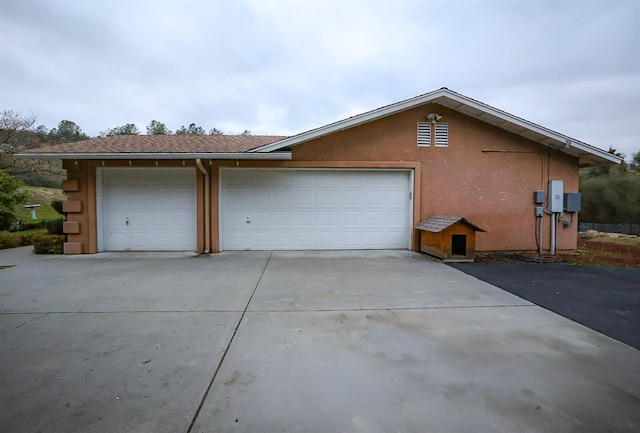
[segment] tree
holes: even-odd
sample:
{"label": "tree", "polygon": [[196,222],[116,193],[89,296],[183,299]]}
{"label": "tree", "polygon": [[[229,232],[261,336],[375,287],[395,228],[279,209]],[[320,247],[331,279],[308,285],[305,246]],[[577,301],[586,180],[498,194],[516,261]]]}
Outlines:
{"label": "tree", "polygon": [[238,135],[241,135],[246,136],[251,135],[251,131],[249,130],[245,130],[240,134]]}
{"label": "tree", "polygon": [[628,165],[628,168],[632,171],[638,173],[640,173],[640,151],[636,152],[636,153],[632,154],[632,158]]}
{"label": "tree", "polygon": [[101,132],[100,135],[104,137],[105,136],[128,135],[139,135],[140,132],[136,125],[130,123],[124,125],[112,128],[106,131]]}
{"label": "tree", "polygon": [[582,211],[580,216],[581,220],[586,222],[610,224],[627,223],[637,223],[640,219],[640,174],[627,169],[626,165],[622,164],[609,170],[605,173],[601,172],[597,175],[593,175],[593,169],[586,169],[580,172],[580,190],[582,194]]}
{"label": "tree", "polygon": [[0,113],[0,144],[5,152],[13,151],[18,144],[14,139],[15,139],[17,135],[24,131],[30,131],[37,120],[37,116],[33,114],[29,116],[22,116],[21,112],[13,110],[5,110]]}
{"label": "tree", "polygon": [[26,202],[26,193],[22,192],[23,183],[19,180],[12,176],[4,170],[0,170],[0,230],[8,230],[17,219],[16,212],[16,208],[17,206]]}
{"label": "tree", "polygon": [[171,135],[172,133],[163,122],[160,122],[156,120],[152,120],[146,127],[146,135]]}
{"label": "tree", "polygon": [[177,135],[206,135],[206,134],[205,130],[201,127],[196,125],[195,123],[191,123],[188,127],[182,126],[174,133]]}
{"label": "tree", "polygon": [[[606,165],[602,166],[598,166],[590,168],[583,169],[580,173],[581,176],[586,176],[587,178],[603,176],[608,176],[610,172],[610,166]],[[624,158],[624,154],[618,151],[614,147],[610,146],[607,152],[613,155]],[[620,170],[626,171],[627,167],[623,160],[623,164],[617,168]]]}
{"label": "tree", "polygon": [[36,128],[35,132],[40,138],[43,142],[47,140],[48,138],[49,132],[48,128],[44,125],[40,125]]}
{"label": "tree", "polygon": [[[56,143],[75,142],[85,140],[89,138],[86,134],[84,134],[79,126],[72,121],[67,120],[63,120],[58,124],[58,128],[51,129],[47,135],[49,141]],[[40,131],[40,126],[37,131]]]}
{"label": "tree", "polygon": [[216,128],[214,128],[209,131],[209,135],[224,135],[224,133]]}

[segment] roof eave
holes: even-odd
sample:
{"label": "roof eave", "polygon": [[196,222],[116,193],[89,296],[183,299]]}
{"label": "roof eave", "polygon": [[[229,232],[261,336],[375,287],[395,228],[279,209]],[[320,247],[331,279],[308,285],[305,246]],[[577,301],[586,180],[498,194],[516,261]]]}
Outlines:
{"label": "roof eave", "polygon": [[146,153],[142,152],[132,153],[103,152],[73,153],[25,153],[15,154],[14,157],[18,159],[52,159],[75,160],[173,160],[196,159],[235,160],[292,160],[291,152],[251,153],[246,152],[206,153]]}

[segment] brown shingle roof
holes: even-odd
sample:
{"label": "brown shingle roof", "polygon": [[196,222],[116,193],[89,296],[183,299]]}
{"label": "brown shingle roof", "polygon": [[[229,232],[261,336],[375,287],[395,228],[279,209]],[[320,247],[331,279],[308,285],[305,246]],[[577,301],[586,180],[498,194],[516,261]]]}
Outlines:
{"label": "brown shingle roof", "polygon": [[253,148],[272,143],[287,137],[277,136],[241,135],[205,135],[201,136],[191,135],[120,135],[93,139],[77,142],[46,146],[26,151],[23,154],[82,153],[227,153],[244,152]]}

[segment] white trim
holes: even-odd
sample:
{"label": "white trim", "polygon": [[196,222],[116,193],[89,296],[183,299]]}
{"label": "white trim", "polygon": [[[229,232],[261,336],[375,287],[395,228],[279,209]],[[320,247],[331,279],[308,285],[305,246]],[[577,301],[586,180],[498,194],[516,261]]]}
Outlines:
{"label": "white trim", "polygon": [[413,224],[414,226],[413,216],[415,205],[415,195],[414,190],[415,174],[415,170],[411,168],[369,168],[365,167],[351,168],[333,168],[329,167],[315,168],[288,168],[250,167],[220,167],[218,175],[218,237],[219,243],[218,247],[220,252],[224,251],[223,239],[224,215],[222,208],[223,173],[226,171],[240,170],[249,171],[341,171],[357,171],[380,172],[404,172],[408,174],[409,190],[410,197],[409,198],[408,221],[408,236],[407,249],[411,251],[413,243]]}
{"label": "white trim", "polygon": [[255,153],[242,152],[226,153],[110,153],[106,152],[98,153],[61,153],[25,153],[15,154],[14,157],[20,159],[61,159],[84,160],[172,160],[213,159],[220,160],[292,160],[291,152]]}

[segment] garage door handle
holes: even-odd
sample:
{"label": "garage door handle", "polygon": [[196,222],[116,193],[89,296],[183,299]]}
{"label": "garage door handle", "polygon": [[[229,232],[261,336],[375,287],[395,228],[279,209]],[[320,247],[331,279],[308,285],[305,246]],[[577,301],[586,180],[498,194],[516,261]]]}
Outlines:
{"label": "garage door handle", "polygon": [[125,223],[128,227],[129,223],[129,219],[130,218],[126,217],[126,223]]}
{"label": "garage door handle", "polygon": [[251,219],[250,221],[249,217],[246,218],[246,223],[249,224],[251,223]]}

